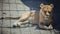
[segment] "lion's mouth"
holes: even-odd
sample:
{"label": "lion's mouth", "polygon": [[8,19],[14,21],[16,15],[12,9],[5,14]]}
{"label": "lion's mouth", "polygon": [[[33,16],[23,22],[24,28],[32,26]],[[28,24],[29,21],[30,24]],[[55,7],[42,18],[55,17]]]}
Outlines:
{"label": "lion's mouth", "polygon": [[45,14],[45,20],[48,20],[49,16],[46,16]]}
{"label": "lion's mouth", "polygon": [[45,18],[49,18],[50,17],[45,15]]}

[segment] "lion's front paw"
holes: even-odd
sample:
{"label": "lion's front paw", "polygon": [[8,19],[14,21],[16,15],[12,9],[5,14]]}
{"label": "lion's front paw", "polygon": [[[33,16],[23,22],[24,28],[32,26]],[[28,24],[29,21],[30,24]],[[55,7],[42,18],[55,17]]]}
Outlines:
{"label": "lion's front paw", "polygon": [[49,27],[49,29],[53,29],[53,27]]}
{"label": "lion's front paw", "polygon": [[52,25],[51,25],[47,28],[52,29],[53,29]]}
{"label": "lion's front paw", "polygon": [[16,24],[18,25],[13,25],[13,28],[20,27],[20,25]]}
{"label": "lion's front paw", "polygon": [[13,26],[14,28],[19,27],[20,27],[21,23],[20,22],[18,23],[14,23]]}

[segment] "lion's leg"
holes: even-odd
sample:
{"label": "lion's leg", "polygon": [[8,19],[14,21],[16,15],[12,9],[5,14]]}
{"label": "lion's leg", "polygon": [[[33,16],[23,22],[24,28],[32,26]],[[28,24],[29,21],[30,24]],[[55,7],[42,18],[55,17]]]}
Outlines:
{"label": "lion's leg", "polygon": [[38,26],[42,29],[53,29],[52,25],[47,26],[43,25]]}
{"label": "lion's leg", "polygon": [[20,18],[20,19],[16,21],[13,25],[15,26],[20,25],[26,21],[30,16],[30,12],[27,12],[23,14]]}
{"label": "lion's leg", "polygon": [[50,29],[53,29],[53,26],[51,24],[47,27]]}
{"label": "lion's leg", "polygon": [[29,26],[29,24],[27,24],[31,21],[27,20],[23,22],[17,22],[13,24],[13,27],[20,27],[21,25],[25,26]]}
{"label": "lion's leg", "polygon": [[49,29],[47,26],[43,25],[38,27],[42,28],[40,29]]}

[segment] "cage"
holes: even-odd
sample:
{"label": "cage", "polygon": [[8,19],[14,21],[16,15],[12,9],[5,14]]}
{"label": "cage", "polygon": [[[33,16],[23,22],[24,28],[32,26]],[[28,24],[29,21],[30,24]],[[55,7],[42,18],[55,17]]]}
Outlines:
{"label": "cage", "polygon": [[[46,4],[47,3],[46,0],[0,0],[0,34],[58,34],[60,33],[55,33],[55,31],[53,30],[39,30],[38,25],[31,27],[30,26],[28,27],[17,28],[13,28],[12,25],[15,21],[19,19],[20,16],[24,13],[28,11],[31,11],[29,12],[36,10],[37,12],[38,13],[40,9],[39,5],[41,4],[39,3],[43,3],[42,2]],[[40,19],[37,17],[36,15],[36,19],[37,19]],[[38,24],[38,20],[37,21]]]}

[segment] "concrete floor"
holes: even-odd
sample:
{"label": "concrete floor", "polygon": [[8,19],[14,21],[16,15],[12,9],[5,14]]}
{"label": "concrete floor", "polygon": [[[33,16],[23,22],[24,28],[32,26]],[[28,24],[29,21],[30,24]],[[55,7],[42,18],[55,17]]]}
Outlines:
{"label": "concrete floor", "polygon": [[[17,20],[19,19],[7,19],[7,18],[4,19],[0,19],[0,34],[57,34],[53,30],[42,30],[37,28],[37,26],[33,26],[33,27],[27,27],[25,28],[24,26],[23,28],[8,28],[12,26],[12,24]],[[26,11],[30,11],[31,9],[30,7],[26,6],[21,0],[0,0],[0,18],[2,17],[18,17],[21,16],[21,14],[25,13]],[[33,6],[32,10],[37,8],[36,7],[34,8]],[[30,2],[32,2],[29,0]],[[39,1],[37,1],[39,3]],[[26,0],[28,2],[28,1]],[[35,1],[36,2],[36,1]],[[34,5],[33,5],[34,6]],[[58,34],[59,34],[59,33]]]}

